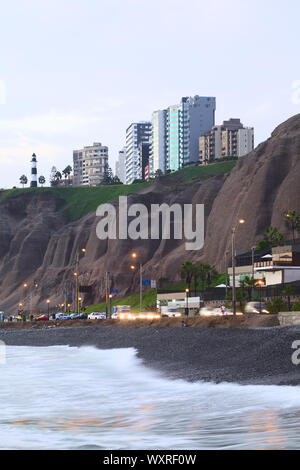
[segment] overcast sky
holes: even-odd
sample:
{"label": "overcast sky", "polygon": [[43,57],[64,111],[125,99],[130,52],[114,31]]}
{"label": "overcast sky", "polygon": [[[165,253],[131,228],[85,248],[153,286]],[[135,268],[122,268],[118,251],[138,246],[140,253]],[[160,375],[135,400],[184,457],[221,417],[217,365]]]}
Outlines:
{"label": "overcast sky", "polygon": [[213,0],[11,0],[7,2],[2,0],[0,22],[0,187],[19,185],[19,176],[24,173],[30,178],[30,158],[34,151],[38,156],[38,174],[44,174],[48,181],[52,165],[62,169],[72,162],[72,150],[99,141],[109,147],[110,163],[113,169],[118,150],[124,145],[126,127],[133,121],[150,120],[152,111],[178,102],[182,96],[194,95],[217,96],[216,123],[232,117],[240,117],[245,126],[255,126],[255,140],[257,144],[268,137],[275,126],[300,110],[299,30],[300,4],[299,0]]}

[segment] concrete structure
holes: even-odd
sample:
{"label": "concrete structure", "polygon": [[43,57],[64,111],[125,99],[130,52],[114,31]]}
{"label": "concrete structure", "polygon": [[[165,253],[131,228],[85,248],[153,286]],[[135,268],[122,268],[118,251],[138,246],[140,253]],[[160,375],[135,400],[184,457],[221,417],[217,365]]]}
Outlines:
{"label": "concrete structure", "polygon": [[31,161],[31,180],[30,187],[37,187],[37,161],[35,153],[33,153]]}
{"label": "concrete structure", "polygon": [[115,174],[119,179],[121,182],[125,184],[126,180],[126,148],[124,147],[123,149],[119,151],[118,158],[115,165]]}
{"label": "concrete structure", "polygon": [[80,150],[73,150],[73,169],[74,173],[73,180],[73,185],[76,186],[84,185],[91,186],[95,186],[100,184],[103,178],[105,168],[108,164],[108,147],[96,142],[91,146],[87,146]]}
{"label": "concrete structure", "polygon": [[131,184],[136,179],[138,179],[138,147],[141,142],[150,143],[151,129],[152,127],[151,122],[142,121],[138,123],[133,123],[127,128],[126,133],[126,184]]}
{"label": "concrete structure", "polygon": [[158,169],[164,172],[167,170],[175,171],[190,163],[198,161],[199,149],[199,137],[205,134],[211,129],[215,122],[216,99],[213,97],[201,97],[197,95],[193,97],[183,97],[179,104],[173,105],[164,110],[155,111],[152,116],[152,127],[151,146],[149,162],[150,172],[152,177]]}
{"label": "concrete structure", "polygon": [[224,121],[222,125],[213,126],[209,131],[199,138],[199,158],[201,163],[205,164],[220,158],[231,156],[237,157],[241,157],[252,151],[254,147],[254,128],[245,128],[239,119],[231,119],[227,121]]}
{"label": "concrete structure", "polygon": [[278,315],[279,322],[281,326],[296,325],[300,325],[300,312],[280,312]]}

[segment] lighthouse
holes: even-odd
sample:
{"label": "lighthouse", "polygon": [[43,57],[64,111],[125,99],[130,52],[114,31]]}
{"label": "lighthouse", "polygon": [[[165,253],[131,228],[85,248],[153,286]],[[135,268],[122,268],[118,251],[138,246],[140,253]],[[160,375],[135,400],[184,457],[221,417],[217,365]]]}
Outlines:
{"label": "lighthouse", "polygon": [[33,153],[31,161],[31,182],[30,187],[37,187],[37,161],[35,153]]}

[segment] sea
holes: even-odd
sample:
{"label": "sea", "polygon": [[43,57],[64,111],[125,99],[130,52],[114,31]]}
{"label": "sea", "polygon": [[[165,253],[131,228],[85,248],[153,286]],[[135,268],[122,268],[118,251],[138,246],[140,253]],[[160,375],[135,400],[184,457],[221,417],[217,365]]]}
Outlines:
{"label": "sea", "polygon": [[207,449],[217,450],[252,449],[300,449],[300,387],[248,385],[224,383],[219,384],[202,382],[192,383],[182,380],[171,380],[162,374],[147,367],[138,357],[135,349],[113,349],[103,350],[92,347],[74,347],[64,346],[40,347],[6,346],[6,359],[0,366],[0,449],[28,449],[93,449],[132,450],[143,449],[184,450]]}

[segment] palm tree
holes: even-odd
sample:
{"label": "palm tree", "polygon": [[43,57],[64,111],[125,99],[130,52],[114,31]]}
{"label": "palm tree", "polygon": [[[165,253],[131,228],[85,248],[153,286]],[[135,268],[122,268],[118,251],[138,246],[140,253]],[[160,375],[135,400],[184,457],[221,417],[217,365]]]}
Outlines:
{"label": "palm tree", "polygon": [[193,265],[192,274],[192,275],[194,282],[194,294],[196,298],[197,292],[198,282],[201,275],[201,264],[197,264],[199,265]]}
{"label": "palm tree", "polygon": [[184,279],[190,291],[191,284],[193,277],[193,269],[194,267],[192,262],[188,261],[186,261],[186,262],[182,264],[180,274],[181,278]]}
{"label": "palm tree", "polygon": [[288,305],[288,310],[291,311],[291,296],[293,296],[294,295],[296,291],[294,287],[292,286],[286,286],[282,291],[282,295],[286,297],[287,297]]}
{"label": "palm tree", "polygon": [[252,292],[253,290],[256,286],[257,281],[253,278],[249,276],[246,276],[240,283],[241,288],[247,290],[248,294],[248,302],[251,302],[252,298]]}
{"label": "palm tree", "polygon": [[292,231],[293,243],[295,243],[295,232],[300,230],[300,215],[295,212],[297,211],[293,210],[291,210],[287,213],[285,214],[284,219],[286,226]]}

